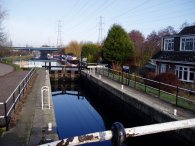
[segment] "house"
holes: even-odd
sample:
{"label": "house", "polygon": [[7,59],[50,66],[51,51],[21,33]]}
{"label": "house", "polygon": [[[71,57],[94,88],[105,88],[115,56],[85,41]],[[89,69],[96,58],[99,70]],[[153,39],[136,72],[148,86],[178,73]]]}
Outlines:
{"label": "house", "polygon": [[172,72],[176,74],[181,81],[188,82],[194,82],[195,80],[195,25],[193,26],[189,26],[182,29],[179,33],[175,35],[165,36],[162,38],[161,49],[157,54],[153,56],[151,60],[156,63],[156,74],[162,73],[165,72]]}

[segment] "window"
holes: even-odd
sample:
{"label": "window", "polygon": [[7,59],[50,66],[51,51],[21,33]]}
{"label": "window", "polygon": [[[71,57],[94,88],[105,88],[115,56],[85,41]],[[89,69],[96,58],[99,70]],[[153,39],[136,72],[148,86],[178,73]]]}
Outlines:
{"label": "window", "polygon": [[185,37],[181,39],[181,50],[184,51],[191,51],[195,50],[195,37]]}
{"label": "window", "polygon": [[168,38],[170,39],[165,39],[164,42],[164,50],[167,51],[172,51],[174,48],[174,38]]}
{"label": "window", "polygon": [[182,66],[176,65],[175,73],[178,77],[180,80],[189,82],[193,82],[195,77],[195,68],[193,67]]}
{"label": "window", "polygon": [[166,72],[166,64],[161,64],[160,73]]}

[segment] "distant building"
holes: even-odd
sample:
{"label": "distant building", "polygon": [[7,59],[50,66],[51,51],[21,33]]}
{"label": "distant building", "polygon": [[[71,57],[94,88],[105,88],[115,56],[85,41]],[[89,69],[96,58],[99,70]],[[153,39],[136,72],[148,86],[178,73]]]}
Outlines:
{"label": "distant building", "polygon": [[179,33],[175,35],[165,36],[162,39],[161,50],[157,54],[153,56],[151,60],[155,62],[156,64],[156,74],[162,73],[165,72],[172,72],[176,74],[181,81],[188,82],[194,82],[195,76],[195,26],[188,26],[190,27],[186,27],[179,32]]}

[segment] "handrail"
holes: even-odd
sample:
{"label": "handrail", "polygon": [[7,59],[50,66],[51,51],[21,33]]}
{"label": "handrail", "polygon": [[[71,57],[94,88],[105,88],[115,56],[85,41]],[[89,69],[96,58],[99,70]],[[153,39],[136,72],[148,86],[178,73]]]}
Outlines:
{"label": "handrail", "polygon": [[23,78],[23,79],[14,90],[9,97],[5,102],[7,103],[10,99],[14,93],[15,93],[18,88],[28,76],[30,73],[34,71],[34,68],[32,68],[29,73],[24,77],[26,78]]}
{"label": "handrail", "polygon": [[[8,130],[8,128],[9,122],[8,117],[14,108],[15,111],[16,102],[17,104],[19,97],[20,99],[21,94],[25,92],[24,91],[29,82],[29,81],[32,77],[35,70],[35,68],[32,68],[29,72],[22,80],[14,90],[5,102],[0,102],[0,105],[4,105],[4,115],[0,115],[0,118],[5,118],[6,126],[6,130]],[[7,103],[9,102],[12,97],[12,102],[11,104]],[[17,92],[17,96],[15,95]]]}
{"label": "handrail", "polygon": [[[160,86],[164,85],[167,86],[177,89],[177,93],[179,89],[180,90],[186,92],[195,93],[195,91],[193,90],[183,88],[178,86],[172,85],[165,83],[153,80],[139,76],[130,74],[128,74],[124,72],[123,75],[128,75],[127,79],[129,80],[135,81],[137,83],[139,83],[139,80],[135,80],[137,81],[134,80],[129,78],[130,77],[135,77],[137,79],[141,79],[146,81],[150,81],[157,84],[160,84]],[[119,76],[122,76],[122,72],[117,71],[112,69],[106,68],[107,69],[103,68],[105,69],[98,69],[97,72],[99,72],[99,73],[109,77],[109,78],[111,77],[106,74],[104,73],[107,72],[108,72],[109,75],[109,72],[114,71],[112,73],[114,77],[115,72],[116,73],[119,73]],[[161,91],[165,92],[167,91],[165,91],[161,89],[160,89]],[[184,99],[188,100],[187,98],[183,97],[183,99],[186,98]],[[177,95],[175,96],[179,97],[181,96]],[[140,82],[142,84],[146,84],[144,83]],[[122,77],[126,78],[125,76]],[[152,87],[151,85],[150,87]]]}
{"label": "handrail", "polygon": [[97,132],[69,138],[64,139],[41,145],[39,146],[51,146],[62,145],[71,146],[89,143],[104,141],[108,140],[112,140],[113,144],[118,146],[122,146],[122,145],[126,138],[131,137],[143,136],[144,135],[159,133],[164,132],[176,130],[188,128],[195,127],[195,118],[194,118],[192,119],[191,119],[176,121],[162,123],[149,125],[136,127],[130,128],[124,128],[122,124],[117,122],[112,125],[111,130],[101,132]]}

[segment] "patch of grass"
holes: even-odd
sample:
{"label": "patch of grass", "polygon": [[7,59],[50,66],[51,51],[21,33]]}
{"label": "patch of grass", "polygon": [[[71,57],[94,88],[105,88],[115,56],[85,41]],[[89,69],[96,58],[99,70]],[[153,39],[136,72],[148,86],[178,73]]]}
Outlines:
{"label": "patch of grass", "polygon": [[[136,81],[136,85],[135,86],[135,81],[131,79],[130,78],[129,82],[129,86],[136,89],[140,91],[146,92],[146,93],[156,97],[156,96],[160,96],[161,99],[167,102],[174,104],[176,104],[176,94],[174,93],[169,93],[165,91],[160,90],[160,94],[159,92],[159,89],[146,85],[142,82]],[[188,99],[189,95],[186,94],[182,96],[186,98],[187,99],[179,98],[178,99],[178,106],[195,111],[195,103],[190,101],[188,101]],[[109,75],[109,78],[113,79],[114,76],[114,80],[121,82],[122,77],[119,75],[115,73],[111,72],[109,72],[109,74],[106,73],[108,72],[104,72],[104,75],[107,75],[105,76]],[[128,79],[124,77],[123,79],[123,83],[126,84],[128,83],[127,81]]]}
{"label": "patch of grass", "polygon": [[15,71],[17,71],[21,70],[20,66],[12,63],[13,62],[3,61],[2,63],[9,65],[13,67]]}
{"label": "patch of grass", "polygon": [[178,104],[177,102],[178,106],[180,106],[184,108],[189,109],[193,111],[195,111],[195,102],[193,102],[186,100],[182,98],[178,98]]}
{"label": "patch of grass", "polygon": [[30,56],[10,56],[3,59],[2,63],[10,65],[15,69],[13,70],[17,71],[22,70],[19,65],[13,64],[14,61],[24,60],[24,61],[28,60],[32,58],[32,56],[28,55]]}
{"label": "patch of grass", "polygon": [[5,128],[0,128],[0,137],[3,133],[4,132],[7,130]]}

